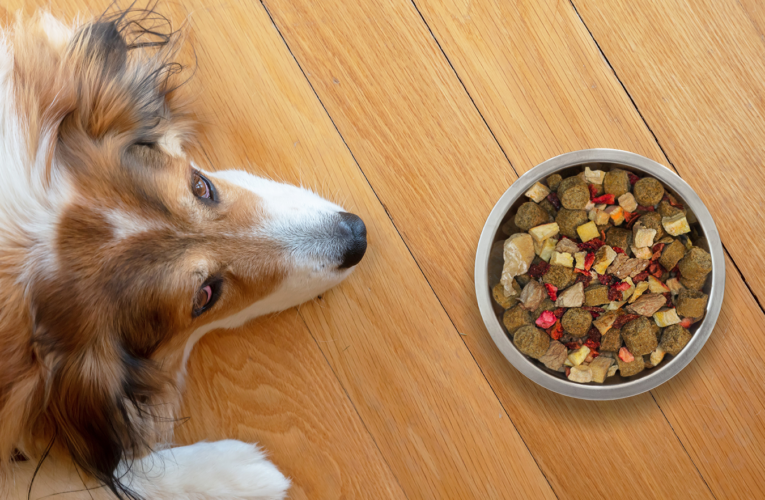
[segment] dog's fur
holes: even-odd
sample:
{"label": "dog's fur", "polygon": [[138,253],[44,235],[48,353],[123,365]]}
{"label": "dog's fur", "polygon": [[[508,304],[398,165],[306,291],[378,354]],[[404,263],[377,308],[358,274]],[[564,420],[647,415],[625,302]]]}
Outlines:
{"label": "dog's fur", "polygon": [[27,495],[37,465],[43,463],[34,483],[34,496],[77,488],[72,478],[99,483],[88,497],[221,499],[282,498],[290,482],[252,445],[230,440],[170,449],[188,355],[196,340],[212,329],[238,326],[254,317],[290,307],[315,296],[344,279],[353,269],[341,265],[348,232],[337,230],[343,209],[305,190],[255,177],[240,171],[201,173],[183,152],[194,128],[179,89],[179,66],[174,62],[182,36],[148,27],[157,14],[135,9],[71,27],[44,13],[18,21],[0,35],[0,169],[3,191],[0,201],[0,497]]}

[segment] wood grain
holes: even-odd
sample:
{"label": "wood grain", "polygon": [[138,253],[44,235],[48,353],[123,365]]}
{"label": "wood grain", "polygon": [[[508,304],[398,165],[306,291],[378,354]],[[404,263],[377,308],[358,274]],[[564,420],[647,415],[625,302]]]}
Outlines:
{"label": "wood grain", "polygon": [[764,205],[761,190],[752,187],[765,185],[765,105],[762,82],[765,75],[765,44],[762,37],[762,3],[747,2],[752,18],[737,0],[607,1],[574,0],[581,14],[675,167],[696,191],[712,212],[725,245],[757,297],[765,300],[765,268],[756,249],[765,224],[759,214]]}
{"label": "wood grain", "polygon": [[261,5],[243,1],[202,9],[202,4],[188,4],[200,65],[191,86],[200,90],[197,108],[204,123],[216,123],[203,133],[202,143],[214,167],[246,166],[251,161],[253,171],[312,186],[329,195],[328,185],[345,205],[366,220],[371,245],[362,265],[343,286],[326,294],[322,300],[304,305],[300,312],[408,498],[475,498],[521,496],[551,499],[554,495],[442,308],[385,212],[298,68]]}
{"label": "wood grain", "polygon": [[[690,491],[699,498],[712,496],[650,395],[609,403],[594,403],[570,400],[537,388],[513,370],[497,351],[483,326],[471,291],[474,250],[482,224],[494,202],[515,177],[509,164],[498,158],[502,150],[486,136],[481,119],[436,45],[410,2],[361,3],[266,0],[266,4],[289,45],[426,275],[484,372],[560,498],[583,498],[606,495],[627,498],[646,494],[678,496]],[[588,456],[598,457],[599,480],[582,487],[580,471],[570,463],[571,442],[581,438],[587,441]],[[635,124],[625,131],[603,126],[592,135],[601,134],[598,144],[623,146],[641,125]],[[536,151],[525,152],[529,158],[566,150],[540,131]],[[629,100],[614,90],[615,103],[600,95],[599,99],[609,102],[607,109],[629,109]],[[644,138],[645,149],[657,156],[661,151]],[[661,442],[667,448],[655,455],[652,442]],[[545,120],[566,120],[550,110]],[[586,46],[585,30],[580,29],[579,45]],[[557,76],[548,70],[545,85]],[[500,37],[485,44],[503,45]],[[525,50],[537,50],[529,41]],[[554,66],[537,54],[542,63]],[[499,67],[489,69],[501,75]],[[544,137],[550,145],[540,144]],[[577,145],[586,144],[585,136]]]}

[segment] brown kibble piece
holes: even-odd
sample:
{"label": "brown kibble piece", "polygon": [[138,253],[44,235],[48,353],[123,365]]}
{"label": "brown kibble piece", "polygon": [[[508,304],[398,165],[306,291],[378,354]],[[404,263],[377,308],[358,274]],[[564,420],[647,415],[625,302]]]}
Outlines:
{"label": "brown kibble piece", "polygon": [[617,198],[622,195],[630,191],[630,184],[628,174],[626,171],[619,169],[613,169],[606,173],[603,185],[605,193],[612,194]]}
{"label": "brown kibble piece", "polygon": [[544,283],[554,285],[558,290],[562,290],[575,280],[573,268],[569,268],[561,265],[552,265],[549,270],[542,279]]}
{"label": "brown kibble piece", "polygon": [[516,292],[514,296],[509,297],[505,296],[504,286],[500,283],[494,286],[492,290],[492,294],[494,299],[499,305],[505,309],[508,309],[514,306],[518,301],[521,291],[521,290],[516,281],[513,282],[513,287]]}
{"label": "brown kibble piece", "polygon": [[657,231],[653,241],[655,242],[659,241],[665,234],[665,232],[661,222],[662,218],[658,212],[647,212],[640,216],[633,227],[633,232],[640,228],[654,229]]}
{"label": "brown kibble piece", "polygon": [[686,250],[685,246],[679,239],[675,239],[671,244],[664,247],[659,262],[665,269],[672,270],[684,256]]}
{"label": "brown kibble piece", "polygon": [[706,282],[706,276],[698,279],[689,279],[681,276],[680,283],[688,289],[693,290],[697,290],[697,291],[701,290],[704,286]]}
{"label": "brown kibble piece", "polygon": [[532,201],[524,203],[519,207],[514,220],[516,226],[523,231],[527,231],[532,228],[546,223],[553,222],[552,216],[538,204]]}
{"label": "brown kibble piece", "polygon": [[559,227],[560,234],[576,240],[579,236],[576,230],[578,226],[585,224],[589,221],[587,213],[585,210],[570,210],[563,207],[558,213],[555,220]]}
{"label": "brown kibble piece", "polygon": [[604,285],[593,285],[585,289],[585,306],[589,306],[592,307],[610,303],[608,295],[609,287]]}
{"label": "brown kibble piece", "polygon": [[705,315],[708,298],[708,295],[696,290],[684,289],[680,291],[676,301],[676,309],[679,316],[684,317],[688,317],[697,319],[702,317]]}
{"label": "brown kibble piece", "polygon": [[641,317],[626,323],[621,330],[621,334],[627,348],[636,358],[645,354],[650,354],[658,345],[656,338],[650,326],[649,320],[645,317]]}
{"label": "brown kibble piece", "polygon": [[586,310],[579,308],[571,308],[565,312],[561,320],[561,324],[566,332],[575,337],[582,337],[586,336],[590,329],[592,322],[592,315]]}
{"label": "brown kibble piece", "polygon": [[619,368],[620,373],[622,377],[627,377],[635,375],[641,372],[645,369],[645,365],[644,360],[642,355],[635,355],[633,352],[634,361],[627,363],[623,361],[617,357],[617,361]]}
{"label": "brown kibble piece", "polygon": [[550,342],[550,338],[545,331],[538,328],[532,325],[527,325],[518,329],[514,336],[513,343],[519,351],[533,358],[538,359],[545,355],[549,347]]}
{"label": "brown kibble piece", "polygon": [[606,233],[606,244],[612,247],[617,247],[623,249],[628,257],[629,256],[633,238],[633,232],[628,229],[617,227],[611,227]]}
{"label": "brown kibble piece", "polygon": [[557,191],[560,184],[562,180],[562,176],[559,174],[553,174],[549,176],[548,176],[546,180],[548,187],[553,191]]}
{"label": "brown kibble piece", "polygon": [[660,347],[669,354],[676,355],[688,344],[692,337],[689,331],[678,324],[665,327],[661,340]]}
{"label": "brown kibble piece", "polygon": [[590,200],[590,193],[587,185],[579,176],[574,176],[562,180],[558,188],[557,193],[562,206],[567,209],[572,210],[576,210],[583,209]]}
{"label": "brown kibble piece", "polygon": [[685,211],[679,208],[672,206],[669,202],[665,201],[661,201],[658,206],[657,210],[659,214],[663,217],[672,217],[680,213],[685,213]]}
{"label": "brown kibble piece", "polygon": [[601,351],[617,352],[622,346],[622,339],[620,330],[618,329],[610,328],[601,338]]}
{"label": "brown kibble piece", "polygon": [[532,324],[533,320],[530,313],[518,305],[517,305],[504,312],[503,319],[503,323],[510,336],[513,336],[518,329],[523,326]]}
{"label": "brown kibble piece", "polygon": [[699,247],[693,247],[685,253],[685,256],[678,262],[678,268],[683,278],[690,280],[698,280],[706,277],[712,271],[712,261],[709,253]]}
{"label": "brown kibble piece", "polygon": [[660,202],[664,195],[664,188],[660,182],[656,179],[651,177],[645,177],[641,179],[634,185],[633,192],[635,199],[639,205],[646,206],[654,206]]}

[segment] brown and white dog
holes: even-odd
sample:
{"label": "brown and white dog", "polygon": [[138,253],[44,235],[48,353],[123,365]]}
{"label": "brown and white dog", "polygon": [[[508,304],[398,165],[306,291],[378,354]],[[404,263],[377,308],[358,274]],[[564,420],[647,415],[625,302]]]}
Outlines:
{"label": "brown and white dog", "polygon": [[[231,440],[170,448],[189,352],[202,335],[214,329],[240,326],[251,318],[292,307],[343,281],[361,259],[366,248],[366,229],[358,217],[306,190],[260,178],[238,170],[202,172],[183,152],[192,130],[188,109],[180,98],[176,73],[180,35],[146,28],[155,13],[133,9],[70,28],[44,12],[0,32],[0,228],[0,498],[37,497],[79,489],[72,478],[99,483],[85,498],[282,499],[290,483],[254,445]],[[70,457],[74,468],[54,465],[60,457]]]}

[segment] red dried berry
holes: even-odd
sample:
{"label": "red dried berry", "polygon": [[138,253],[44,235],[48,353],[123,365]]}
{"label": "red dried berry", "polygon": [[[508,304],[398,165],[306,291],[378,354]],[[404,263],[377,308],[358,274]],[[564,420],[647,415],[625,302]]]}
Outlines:
{"label": "red dried berry", "polygon": [[605,244],[604,240],[598,239],[597,238],[584,243],[579,243],[578,246],[579,250],[583,251],[592,252],[596,251]]}
{"label": "red dried berry", "polygon": [[626,347],[622,347],[619,351],[618,355],[621,360],[626,363],[628,363],[634,361],[634,357]]}
{"label": "red dried berry", "polygon": [[528,273],[531,277],[535,278],[539,278],[545,275],[549,271],[550,267],[548,263],[543,261],[537,264],[530,266]]}
{"label": "red dried berry", "polygon": [[637,212],[633,212],[635,213],[631,213],[635,216],[627,218],[625,215],[625,219],[627,220],[627,225],[625,226],[629,229],[631,229],[639,218],[641,214]]}
{"label": "red dried berry", "polygon": [[636,175],[632,173],[628,173],[628,177],[631,185],[634,185],[640,178]]}
{"label": "red dried berry", "polygon": [[549,283],[544,285],[547,291],[548,297],[549,295],[550,300],[555,301],[557,300],[557,293],[558,289],[557,287]]}
{"label": "red dried berry", "polygon": [[556,208],[554,209],[559,210],[562,206],[559,199],[557,194],[553,192],[546,197],[546,199]]}
{"label": "red dried berry", "polygon": [[558,319],[553,326],[547,330],[548,335],[554,340],[559,340],[562,336],[564,332],[561,322]]}
{"label": "red dried berry", "polygon": [[567,378],[569,377],[571,369],[569,368],[571,367],[565,367],[565,374]]}
{"label": "red dried berry", "polygon": [[656,209],[652,206],[646,206],[638,205],[637,209],[638,211],[647,212],[654,212],[655,210]]}
{"label": "red dried berry", "polygon": [[615,204],[615,196],[612,194],[605,194],[603,195],[598,197],[592,198],[592,202],[596,204],[604,204],[611,205]]}
{"label": "red dried berry", "polygon": [[594,203],[596,202],[594,201],[597,196],[597,187],[593,184],[589,184],[588,186],[589,188],[591,200],[593,200],[593,204]]}
{"label": "red dried berry", "polygon": [[617,317],[612,326],[612,328],[616,329],[620,329],[627,323],[631,321],[640,317],[639,315],[633,314],[624,314]]}
{"label": "red dried berry", "polygon": [[595,348],[596,349],[600,347],[600,343],[588,338],[588,340],[583,345],[591,349],[591,354]]}
{"label": "red dried berry", "polygon": [[600,313],[595,312],[591,312],[591,317],[592,315],[593,320],[598,318],[600,315]]}
{"label": "red dried berry", "polygon": [[662,199],[662,201],[664,201],[668,202],[671,206],[676,207],[682,209],[684,208],[683,204],[680,203],[674,200],[667,194],[665,194]]}
{"label": "red dried berry", "polygon": [[591,349],[591,351],[588,356],[589,357],[593,359],[594,359],[599,356],[599,352],[597,350],[593,349]]}
{"label": "red dried berry", "polygon": [[620,291],[615,288],[617,287],[610,287],[608,293],[608,299],[611,301],[621,301],[623,297],[623,293]]}
{"label": "red dried berry", "polygon": [[614,246],[613,248],[612,246],[613,251],[618,254],[622,254],[626,252],[622,249],[622,248]]}
{"label": "red dried berry", "polygon": [[694,318],[686,317],[681,320],[680,325],[684,328],[688,329],[695,321],[695,319]]}
{"label": "red dried berry", "polygon": [[584,265],[584,270],[586,271],[590,271],[595,259],[595,254],[591,252],[586,255]]}
{"label": "red dried berry", "polygon": [[666,270],[662,265],[654,261],[649,266],[648,272],[657,279],[662,277]]}
{"label": "red dried berry", "polygon": [[663,243],[658,243],[654,245],[653,245],[652,249],[651,249],[654,253],[658,251],[658,252],[662,251],[665,246],[665,244]]}
{"label": "red dried berry", "polygon": [[615,288],[620,291],[624,291],[628,290],[631,286],[629,283],[625,282],[619,282],[614,285]]}
{"label": "red dried berry", "polygon": [[612,276],[608,275],[598,275],[598,279],[601,284],[604,285],[610,285],[612,280]]}
{"label": "red dried berry", "polygon": [[554,314],[550,311],[543,311],[539,317],[535,322],[536,325],[541,328],[544,329],[550,328],[552,326],[556,323],[557,319]]}
{"label": "red dried berry", "polygon": [[570,350],[577,350],[581,348],[581,344],[578,342],[571,342],[563,344]]}
{"label": "red dried berry", "polygon": [[669,292],[667,292],[663,294],[665,296],[666,300],[665,307],[671,308],[675,308],[675,306],[672,300],[671,293]]}
{"label": "red dried berry", "polygon": [[555,317],[559,319],[563,316],[567,309],[563,307],[562,307],[555,309],[554,313]]}
{"label": "red dried berry", "polygon": [[575,282],[575,283],[579,283],[579,282],[583,283],[584,288],[587,288],[590,284],[592,280],[592,277],[588,274],[580,274],[577,278]]}
{"label": "red dried berry", "polygon": [[599,343],[600,343],[601,338],[602,336],[599,330],[595,327],[591,327],[589,331],[588,330],[587,338],[595,341]]}
{"label": "red dried berry", "polygon": [[633,278],[633,283],[636,283],[641,282],[646,280],[649,274],[648,271],[644,271],[639,273]]}

